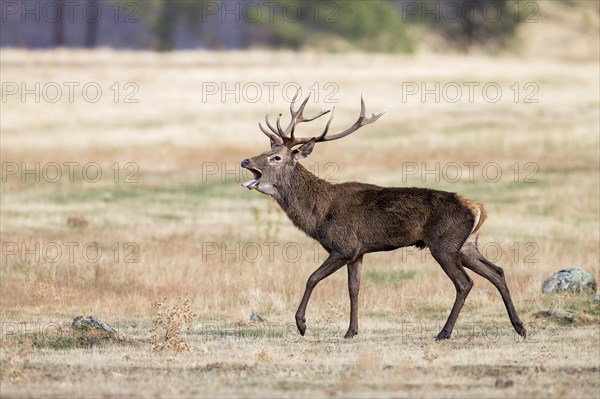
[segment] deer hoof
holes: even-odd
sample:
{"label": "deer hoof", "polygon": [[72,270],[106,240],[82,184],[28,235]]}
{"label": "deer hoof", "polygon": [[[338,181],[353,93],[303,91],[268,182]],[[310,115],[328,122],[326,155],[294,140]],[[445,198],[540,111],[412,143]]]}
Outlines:
{"label": "deer hoof", "polygon": [[526,328],[522,325],[524,324],[518,324],[514,326],[515,330],[518,334],[524,338],[526,338],[527,332]]}
{"label": "deer hoof", "polygon": [[358,334],[356,330],[350,329],[349,329],[345,335],[344,338],[346,339],[350,339],[354,337],[354,336]]}
{"label": "deer hoof", "polygon": [[440,341],[442,340],[449,339],[451,334],[452,333],[445,332],[447,331],[443,330],[437,335],[436,340],[436,341]]}
{"label": "deer hoof", "polygon": [[304,318],[298,319],[296,319],[296,324],[299,331],[302,336],[304,336],[306,329],[306,325],[305,323],[306,319]]}

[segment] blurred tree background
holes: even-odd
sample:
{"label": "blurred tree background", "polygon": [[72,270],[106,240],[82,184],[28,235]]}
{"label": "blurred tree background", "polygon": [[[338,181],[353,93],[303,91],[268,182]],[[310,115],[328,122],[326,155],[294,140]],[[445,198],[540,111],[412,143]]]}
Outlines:
{"label": "blurred tree background", "polygon": [[240,49],[258,46],[295,49],[316,48],[331,51],[357,50],[379,52],[414,52],[424,36],[434,36],[448,48],[465,51],[474,46],[485,48],[502,48],[509,44],[518,24],[527,16],[524,7],[537,7],[533,1],[484,0],[432,1],[422,0],[368,1],[320,0],[238,1],[230,0],[86,0],[72,2],[56,1],[9,2],[2,5],[2,46],[38,48],[59,46],[92,48],[98,46],[141,49],[150,48],[161,51],[196,48],[217,49]]}

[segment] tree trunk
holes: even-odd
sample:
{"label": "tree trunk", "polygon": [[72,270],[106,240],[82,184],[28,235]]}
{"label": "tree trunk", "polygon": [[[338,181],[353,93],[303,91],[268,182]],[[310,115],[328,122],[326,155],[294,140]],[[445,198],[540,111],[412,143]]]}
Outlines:
{"label": "tree trunk", "polygon": [[88,10],[85,16],[86,20],[85,47],[88,48],[95,48],[97,43],[97,35],[98,25],[100,17],[100,6],[96,0],[89,0],[87,10]]}
{"label": "tree trunk", "polygon": [[64,46],[64,22],[65,18],[64,11],[65,13],[64,4],[64,0],[56,0],[56,4],[59,15],[57,15],[57,19],[54,22],[53,31],[53,35],[54,47],[59,47]]}

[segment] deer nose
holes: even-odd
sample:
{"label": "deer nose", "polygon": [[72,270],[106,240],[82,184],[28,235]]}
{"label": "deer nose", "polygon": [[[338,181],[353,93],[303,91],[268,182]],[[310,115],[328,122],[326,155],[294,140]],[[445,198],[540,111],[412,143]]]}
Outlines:
{"label": "deer nose", "polygon": [[243,167],[247,167],[250,163],[249,159],[245,159],[241,161],[241,166]]}

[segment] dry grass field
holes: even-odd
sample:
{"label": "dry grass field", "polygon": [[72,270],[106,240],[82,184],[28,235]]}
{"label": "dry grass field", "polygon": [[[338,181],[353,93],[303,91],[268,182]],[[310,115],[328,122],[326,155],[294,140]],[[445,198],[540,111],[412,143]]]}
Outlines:
{"label": "dry grass field", "polygon": [[[2,50],[1,70],[3,89],[1,125],[2,188],[1,209],[0,322],[2,326],[2,397],[228,397],[232,396],[473,397],[600,397],[600,306],[584,295],[541,295],[542,279],[565,266],[576,265],[590,272],[600,282],[599,73],[597,36],[590,35],[578,55],[498,56],[333,54],[260,51],[154,53]],[[326,254],[294,227],[269,198],[239,186],[247,177],[237,166],[240,160],[268,149],[268,141],[256,127],[267,109],[288,115],[283,86],[291,96],[296,84],[313,91],[310,112],[336,105],[335,131],[349,126],[358,113],[360,93],[365,95],[368,113],[388,109],[382,120],[341,141],[321,144],[303,164],[330,181],[361,180],[383,185],[432,187],[457,192],[486,203],[489,217],[480,234],[480,246],[505,271],[515,304],[530,333],[524,341],[513,332],[499,295],[491,284],[477,276],[452,338],[446,342],[433,342],[454,301],[454,287],[428,253],[407,249],[365,256],[360,301],[360,334],[352,340],[343,340],[349,309],[345,269],[319,284],[307,309],[307,336],[296,335],[293,317],[307,278]],[[190,331],[181,332],[190,351],[152,350],[151,329],[157,310],[152,301],[166,297],[168,303],[187,298],[194,316]],[[75,315],[96,315],[120,330],[120,339],[109,340],[81,337],[67,327]],[[422,84],[438,93],[421,97]],[[263,322],[247,320],[251,311],[263,317]],[[35,92],[39,82],[39,102],[20,85]],[[63,95],[55,101],[57,86]]]}

